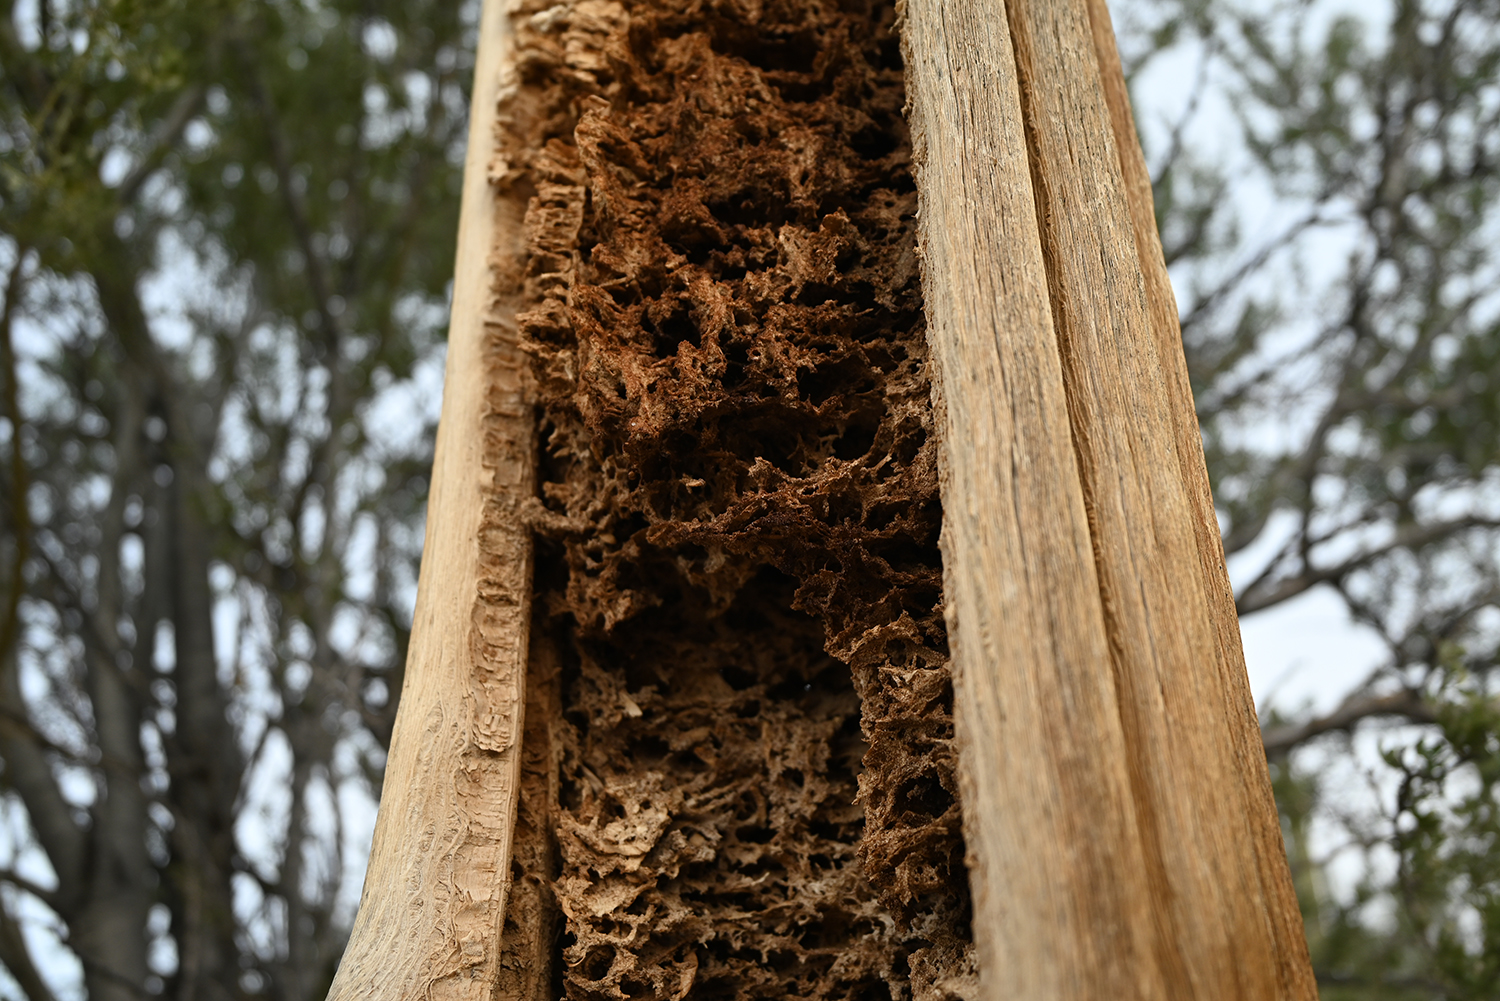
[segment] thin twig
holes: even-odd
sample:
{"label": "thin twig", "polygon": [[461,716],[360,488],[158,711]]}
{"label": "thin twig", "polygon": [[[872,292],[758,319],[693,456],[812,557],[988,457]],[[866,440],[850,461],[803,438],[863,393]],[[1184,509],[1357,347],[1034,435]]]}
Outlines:
{"label": "thin twig", "polygon": [[29,475],[22,449],[22,423],[18,395],[18,369],[12,334],[15,305],[19,296],[22,267],[28,248],[18,245],[6,287],[3,310],[0,314],[0,344],[3,348],[5,375],[4,398],[5,414],[11,425],[11,466],[14,552],[3,616],[0,620],[0,665],[8,664],[19,633],[19,608],[24,585],[24,569],[30,554],[31,528],[28,503]]}

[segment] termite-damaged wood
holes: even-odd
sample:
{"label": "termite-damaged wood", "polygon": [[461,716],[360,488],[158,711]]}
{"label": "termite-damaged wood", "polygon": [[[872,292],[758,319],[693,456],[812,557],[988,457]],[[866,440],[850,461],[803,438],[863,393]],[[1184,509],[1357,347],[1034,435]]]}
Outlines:
{"label": "termite-damaged wood", "polygon": [[[554,638],[561,652],[564,714],[556,725],[557,798],[545,804],[523,785],[520,815],[551,814],[559,869],[549,885],[563,914],[558,987],[569,998],[710,996],[729,999],[891,996],[941,1001],[972,979],[941,592],[936,451],[912,221],[915,205],[894,5],[885,1],[715,8],[688,0],[625,0],[517,8],[517,51],[533,89],[557,113],[520,168],[538,191],[526,220],[535,303],[518,318],[536,386],[541,428],[535,637]],[[506,936],[526,936],[508,914]]]}
{"label": "termite-damaged wood", "polygon": [[533,419],[523,397],[523,365],[514,331],[524,199],[499,197],[489,181],[496,111],[505,88],[515,84],[504,3],[489,2],[482,15],[462,201],[445,382],[428,507],[426,535],[407,664],[366,881],[356,922],[329,995],[330,999],[490,999],[497,977],[520,761],[519,747],[531,598],[532,534],[523,516],[524,502],[534,495]]}
{"label": "termite-damaged wood", "polygon": [[[690,0],[487,0],[482,18],[445,390],[416,620],[365,895],[331,998],[484,997],[862,997],[882,985],[894,1000],[1315,997],[1266,776],[1150,194],[1103,0],[909,0],[901,10],[910,141],[897,116],[901,79],[889,3],[701,5]],[[967,895],[939,893],[959,863],[949,731],[954,716],[981,982],[972,980]],[[934,453],[942,471],[942,592],[936,586]],[[765,460],[752,429],[777,438]],[[911,164],[922,211],[913,227]],[[920,235],[921,285],[909,276]]]}

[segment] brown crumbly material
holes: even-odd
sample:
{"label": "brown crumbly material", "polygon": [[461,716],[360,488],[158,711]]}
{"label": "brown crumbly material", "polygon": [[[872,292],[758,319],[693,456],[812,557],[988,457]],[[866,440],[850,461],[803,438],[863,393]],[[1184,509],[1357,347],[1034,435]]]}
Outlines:
{"label": "brown crumbly material", "polygon": [[521,945],[502,994],[578,998],[953,998],[972,990],[973,964],[952,744],[952,698],[942,606],[936,449],[914,239],[915,205],[893,8],[879,4],[583,0],[515,15],[524,115],[503,113],[502,157],[492,174],[512,197],[528,196],[526,310],[518,318],[542,413],[534,653],[528,705],[561,707],[545,728],[528,718],[514,902],[504,935],[516,943],[561,911],[560,965],[545,976]]}

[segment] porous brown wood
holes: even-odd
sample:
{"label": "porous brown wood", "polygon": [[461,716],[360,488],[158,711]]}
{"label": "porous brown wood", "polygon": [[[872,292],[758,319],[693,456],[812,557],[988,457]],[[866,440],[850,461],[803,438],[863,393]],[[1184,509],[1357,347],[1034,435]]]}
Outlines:
{"label": "porous brown wood", "polygon": [[355,925],[329,999],[491,999],[499,972],[499,948],[515,814],[530,601],[531,532],[522,515],[522,503],[533,494],[533,420],[523,401],[523,367],[514,327],[522,202],[498,195],[489,181],[497,105],[513,71],[508,55],[509,27],[503,2],[485,3],[479,36],[444,386],[418,592],[401,700],[392,739],[367,877]]}
{"label": "porous brown wood", "polygon": [[[1011,0],[1000,14],[993,4],[910,0],[908,76],[920,168],[925,302],[946,416],[945,596],[952,629],[966,834],[970,848],[981,971],[989,997],[1315,998],[1232,616],[1171,297],[1150,212],[1150,197],[1103,5],[1082,0]],[[1090,614],[1052,627],[1064,638],[1031,660],[1008,646],[1035,632],[1038,570],[1074,564],[1080,533],[1089,539],[1093,575],[1072,574],[1050,608],[1090,606]],[[1083,507],[1087,525],[1027,524],[1033,498],[1015,489],[999,467],[1007,459],[1017,473],[1065,439],[1074,462],[1050,474],[1046,513]],[[1056,690],[1078,672],[1113,682],[1114,712],[1076,711]],[[1060,888],[1085,885],[1109,852],[1141,869],[1108,874],[1120,896],[1057,898]],[[1128,785],[1125,810],[1109,797],[1065,799],[1072,772]],[[983,531],[1016,523],[1026,559],[1019,563]],[[1010,357],[1026,349],[1055,356],[1027,368]],[[1065,828],[1039,822],[1050,806],[1066,812]],[[1046,385],[1048,408],[1030,410],[1036,384]],[[1129,954],[1117,948],[1122,923],[1134,931]],[[1025,783],[1038,771],[1046,780],[1032,793]]]}

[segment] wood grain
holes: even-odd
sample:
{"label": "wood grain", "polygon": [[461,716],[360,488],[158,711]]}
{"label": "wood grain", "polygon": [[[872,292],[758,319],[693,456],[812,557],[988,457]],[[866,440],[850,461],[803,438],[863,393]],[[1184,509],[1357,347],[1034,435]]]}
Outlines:
{"label": "wood grain", "polygon": [[[986,997],[1315,998],[1267,781],[1228,592],[1175,317],[1144,178],[1107,22],[1086,0],[1011,0],[1006,5],[908,2],[908,73],[918,154],[928,318],[946,408],[945,558],[948,606],[957,623],[953,640],[976,919]],[[1131,905],[1060,914],[1050,900],[1016,885],[1005,858],[1023,848],[1040,818],[1038,805],[1016,801],[1014,766],[1030,758],[1041,775],[1068,765],[1104,775],[1105,761],[1077,763],[1029,722],[1050,713],[1067,721],[1071,739],[1123,770],[1127,808],[1104,796],[1076,802],[1070,829],[1037,824],[1061,840],[1023,853],[1040,883],[1067,887],[1125,817],[1130,836],[1109,850],[1140,852],[1140,868],[1108,872]],[[1100,610],[1064,626],[1066,645],[1103,652],[1073,661],[1055,642],[1050,663],[1030,663],[1001,646],[1028,620],[1025,595],[1038,569],[1075,560],[1077,530],[1027,533],[1035,497],[1013,492],[994,468],[1004,457],[1016,471],[1043,452],[1083,506],[1093,574],[1069,576],[1067,602]],[[1080,670],[1110,679],[1114,718],[1083,714],[1033,679]],[[1017,404],[1040,377],[1065,403],[1067,434],[1059,435],[1051,412],[1030,415]],[[970,522],[1021,525],[1026,562],[966,526]],[[1129,957],[1074,941],[1117,942],[1119,920],[1140,921]],[[1015,356],[1042,346],[1056,353],[1058,388],[1048,367]],[[1009,418],[1016,452],[1006,457],[992,446]],[[1054,967],[1067,949],[1083,963],[1063,978]],[[1068,469],[1053,457],[1060,439],[1070,445]]]}
{"label": "wood grain", "polygon": [[1074,457],[1060,359],[1032,191],[1009,27],[991,4],[965,0],[908,2],[903,40],[920,197],[919,238],[943,450],[945,604],[953,659],[962,798],[975,904],[975,934],[985,998],[1166,998],[1157,960],[1140,827],[1135,811],[1084,498]]}
{"label": "wood grain", "polygon": [[486,0],[481,18],[444,387],[416,607],[407,665],[361,906],[329,999],[490,999],[497,976],[520,756],[516,743],[524,722],[521,705],[530,612],[531,531],[519,511],[533,489],[533,417],[523,398],[523,369],[514,323],[523,205],[515,198],[498,196],[488,181],[499,101],[511,75],[509,16],[504,0]]}
{"label": "wood grain", "polygon": [[1266,763],[1265,745],[1248,680],[1233,590],[1229,581],[1182,341],[1177,305],[1166,267],[1154,211],[1151,180],[1139,141],[1106,0],[1087,0],[1087,13],[1121,171],[1121,177],[1167,397],[1165,402],[1187,498],[1215,640],[1214,663],[1222,698],[1221,716],[1210,725],[1222,725],[1234,753],[1229,769],[1239,781],[1245,812],[1244,845],[1254,854],[1264,911],[1269,922],[1277,980],[1277,998],[1316,998],[1317,992]]}

